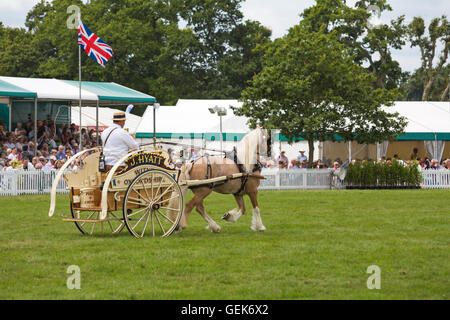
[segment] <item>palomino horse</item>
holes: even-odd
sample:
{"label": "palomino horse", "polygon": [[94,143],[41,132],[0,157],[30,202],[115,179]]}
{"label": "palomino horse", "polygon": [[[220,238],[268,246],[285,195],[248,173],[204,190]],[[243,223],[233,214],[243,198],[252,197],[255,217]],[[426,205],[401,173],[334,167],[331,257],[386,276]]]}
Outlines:
{"label": "palomino horse", "polygon": [[[235,151],[231,157],[211,156],[203,156],[194,160],[187,164],[184,172],[186,180],[195,180],[208,179],[223,176],[229,176],[236,173],[242,172],[251,174],[252,173],[259,175],[261,170],[260,163],[260,157],[269,153],[270,156],[270,139],[266,129],[258,127],[246,135],[237,145]],[[220,232],[221,228],[212,218],[207,215],[203,202],[206,197],[214,191],[223,194],[233,194],[238,205],[238,207],[226,213],[222,218],[229,222],[236,222],[241,215],[245,213],[245,206],[243,196],[247,194],[251,200],[253,211],[251,230],[264,232],[265,228],[261,220],[257,197],[258,188],[260,180],[251,176],[208,185],[202,185],[191,188],[195,196],[186,204],[184,213],[180,221],[178,229],[181,230],[187,227],[187,222],[190,212],[195,208],[205,220],[208,224],[208,227],[214,232]],[[186,187],[183,193],[187,192]]]}

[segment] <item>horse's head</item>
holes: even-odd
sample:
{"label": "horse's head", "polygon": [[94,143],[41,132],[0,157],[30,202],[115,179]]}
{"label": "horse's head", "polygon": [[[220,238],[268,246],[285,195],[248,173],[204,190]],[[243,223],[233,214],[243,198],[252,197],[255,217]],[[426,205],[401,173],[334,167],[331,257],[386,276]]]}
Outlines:
{"label": "horse's head", "polygon": [[263,156],[271,157],[271,148],[272,140],[269,132],[266,128],[262,127],[261,129],[258,125],[257,130],[259,130],[259,153],[262,157]]}

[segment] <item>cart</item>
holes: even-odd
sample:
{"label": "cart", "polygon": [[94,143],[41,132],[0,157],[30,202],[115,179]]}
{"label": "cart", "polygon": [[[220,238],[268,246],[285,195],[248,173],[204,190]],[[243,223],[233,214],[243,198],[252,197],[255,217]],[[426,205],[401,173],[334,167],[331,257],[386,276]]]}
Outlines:
{"label": "cart", "polygon": [[[99,165],[102,148],[98,147],[79,152],[69,159],[60,170],[53,181],[49,216],[53,216],[56,203],[56,187],[60,179],[64,178],[69,191],[70,207],[70,216],[62,215],[64,221],[73,222],[81,233],[88,235],[108,232],[114,234],[120,233],[126,227],[133,236],[139,238],[149,233],[153,236],[167,237],[174,232],[184,211],[184,201],[179,181],[183,169],[177,169],[171,166],[169,154],[161,148],[140,148],[129,153],[117,161],[115,165],[107,172],[100,172]],[[68,173],[67,169],[72,162],[77,165],[77,169]]]}
{"label": "cart", "polygon": [[[145,146],[131,152],[119,159],[109,171],[103,172],[99,169],[102,147],[98,147],[82,151],[70,158],[58,172],[52,184],[51,200],[49,213],[50,217],[54,215],[56,203],[56,189],[60,179],[64,178],[69,191],[70,207],[70,216],[61,215],[64,221],[73,222],[81,233],[88,235],[92,235],[96,233],[107,233],[118,234],[126,227],[133,236],[140,238],[149,233],[153,236],[167,237],[176,230],[184,211],[184,197],[188,188],[202,186],[210,186],[215,183],[251,177],[261,179],[265,178],[255,173],[235,173],[228,176],[223,176],[200,180],[186,180],[185,163],[178,169],[171,162],[169,153],[162,148],[163,142]],[[76,163],[76,170],[66,171],[72,163]]]}

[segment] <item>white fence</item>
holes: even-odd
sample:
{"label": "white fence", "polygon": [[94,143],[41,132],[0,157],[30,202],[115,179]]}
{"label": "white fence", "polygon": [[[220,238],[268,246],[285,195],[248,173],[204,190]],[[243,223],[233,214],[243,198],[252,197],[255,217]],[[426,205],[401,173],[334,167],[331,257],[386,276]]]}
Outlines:
{"label": "white fence", "polygon": [[263,169],[261,174],[267,178],[261,181],[259,189],[262,190],[275,190],[298,189],[330,189],[332,182],[331,172],[327,169],[304,169],[282,170]]}
{"label": "white fence", "polygon": [[[0,173],[0,196],[12,196],[24,194],[46,194],[51,192],[52,183],[55,178],[57,171],[53,170],[46,171],[38,170],[34,171],[14,170],[9,171],[4,171]],[[66,184],[63,178],[61,179],[57,187],[57,192],[62,193],[68,192],[66,189]]]}
{"label": "white fence", "polygon": [[[261,180],[259,190],[278,190],[301,189],[321,189],[342,188],[337,178],[332,176],[329,170],[325,169],[321,170],[313,169],[279,170],[263,169],[262,174],[267,179]],[[34,171],[13,170],[0,172],[0,196],[12,196],[24,194],[46,194],[51,192],[52,183],[55,178],[57,171]],[[427,170],[422,172],[423,180],[421,187],[429,189],[446,188],[450,188],[450,170]],[[58,184],[57,189],[57,193],[67,193],[65,181],[61,179]]]}
{"label": "white fence", "polygon": [[423,180],[422,184],[422,188],[432,189],[445,188],[450,188],[450,170],[425,170],[423,171],[422,172]]}

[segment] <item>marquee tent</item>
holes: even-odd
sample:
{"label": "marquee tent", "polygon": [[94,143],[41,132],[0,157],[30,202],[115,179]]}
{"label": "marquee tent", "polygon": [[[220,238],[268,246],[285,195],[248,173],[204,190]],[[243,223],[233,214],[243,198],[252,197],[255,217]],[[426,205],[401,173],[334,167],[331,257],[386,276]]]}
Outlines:
{"label": "marquee tent", "polygon": [[[408,123],[404,134],[400,135],[395,141],[386,142],[375,145],[360,145],[355,142],[350,143],[325,141],[315,143],[314,159],[332,160],[339,159],[343,161],[348,159],[379,158],[383,156],[392,157],[395,153],[404,159],[409,159],[414,147],[419,149],[419,155],[446,158],[450,158],[450,146],[445,150],[445,141],[450,141],[450,102],[424,102],[420,101],[408,102],[398,101],[391,107],[384,107],[385,111],[391,113],[396,112],[405,117]],[[232,145],[238,141],[250,130],[247,124],[247,118],[234,115],[231,106],[238,107],[243,104],[235,100],[200,100],[180,99],[175,106],[163,106],[156,110],[156,138],[170,139],[177,141],[191,142],[197,145],[217,148],[220,135],[219,117],[215,114],[211,114],[207,109],[216,105],[227,108],[227,115],[222,118],[222,126],[225,150],[230,149]],[[281,150],[285,150],[289,159],[295,158],[302,148],[308,155],[308,147],[306,142],[301,140],[291,145],[280,135],[275,135],[275,154],[278,154]],[[153,137],[153,108],[149,107],[145,113],[136,131],[136,137],[144,142]],[[438,156],[442,153],[442,157]]]}
{"label": "marquee tent", "polygon": [[450,101],[445,102],[423,101],[398,101],[391,107],[384,107],[385,111],[390,113],[397,112],[407,120],[407,125],[403,134],[399,135],[396,140],[386,141],[377,145],[359,145],[355,142],[351,143],[335,142],[323,142],[323,152],[325,158],[333,159],[337,158],[344,159],[378,159],[381,157],[393,157],[396,153],[400,159],[409,160],[414,148],[418,148],[418,156],[423,157],[437,158],[440,162],[443,159],[450,158],[450,143],[447,143],[446,149],[446,141],[450,141]]}
{"label": "marquee tent", "polygon": [[[101,107],[99,110],[99,116],[98,120],[99,132],[103,131],[106,128],[113,124],[112,118],[114,113],[121,110],[105,107]],[[82,127],[86,127],[89,129],[95,129],[96,125],[96,107],[82,107]],[[142,117],[132,114],[127,114],[127,116],[124,128],[126,130],[133,135],[136,131],[136,129],[141,121]],[[75,123],[75,125],[79,126],[79,108],[73,108],[71,115],[71,123]]]}
{"label": "marquee tent", "polygon": [[[220,150],[220,117],[216,114],[212,114],[208,109],[216,106],[226,108],[227,114],[222,119],[223,150],[231,150],[236,143],[241,140],[243,136],[251,130],[248,126],[246,117],[235,115],[231,107],[241,107],[243,103],[236,100],[192,99],[178,99],[176,106],[162,106],[155,111],[156,138],[181,143],[212,149]],[[149,143],[153,137],[153,107],[149,106],[145,112],[139,125],[136,130],[136,138],[140,140],[140,143]],[[307,141],[299,141],[290,145],[279,134],[274,133],[273,137],[275,142],[275,153],[278,154],[283,150],[289,158],[295,158],[299,153],[299,149],[308,150]],[[316,142],[315,157],[319,157],[319,144]]]}
{"label": "marquee tent", "polygon": [[[0,116],[3,122],[7,124],[9,131],[16,122],[34,121],[35,127],[37,124],[37,120],[52,120],[57,113],[61,119],[64,115],[68,123],[71,119],[70,112],[79,107],[81,97],[81,106],[90,105],[95,107],[134,104],[152,104],[156,102],[155,98],[146,94],[123,86],[113,82],[100,82],[82,81],[80,90],[78,81],[37,78],[10,77],[0,76]],[[80,116],[78,109],[78,117]]]}

